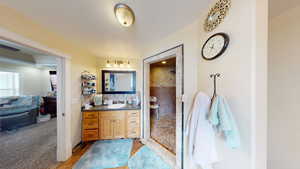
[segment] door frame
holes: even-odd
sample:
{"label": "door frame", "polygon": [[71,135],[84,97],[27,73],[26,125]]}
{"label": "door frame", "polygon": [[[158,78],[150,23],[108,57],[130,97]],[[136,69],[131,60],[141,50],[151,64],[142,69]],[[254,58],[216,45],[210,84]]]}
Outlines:
{"label": "door frame", "polygon": [[68,55],[47,47],[37,42],[31,40],[27,38],[5,29],[0,26],[0,39],[8,41],[37,50],[50,55],[57,57],[57,76],[58,80],[57,89],[58,93],[57,98],[57,161],[65,161],[71,157],[72,153],[71,128],[71,88],[70,90],[71,82],[71,56]]}
{"label": "door frame", "polygon": [[[142,105],[142,109],[143,113],[141,115],[143,120],[142,127],[142,142],[153,150],[158,154],[168,163],[169,163],[172,168],[177,169],[183,169],[184,139],[183,140],[184,112],[184,105],[183,101],[184,89],[184,80],[183,82],[184,76],[184,45],[183,44],[176,46],[167,50],[146,58],[143,61],[143,80]],[[151,138],[150,133],[150,101],[149,103],[150,97],[150,64],[171,58],[173,58],[176,57],[176,156],[172,153],[153,139]]]}

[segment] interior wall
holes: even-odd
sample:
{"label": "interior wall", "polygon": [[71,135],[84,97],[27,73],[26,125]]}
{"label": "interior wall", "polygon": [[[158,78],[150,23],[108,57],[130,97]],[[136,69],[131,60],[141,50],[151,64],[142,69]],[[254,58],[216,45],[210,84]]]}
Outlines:
{"label": "interior wall", "polygon": [[66,40],[60,36],[49,30],[45,27],[33,21],[32,19],[25,16],[15,10],[5,6],[0,5],[0,21],[1,19],[0,27],[15,33],[36,42],[55,50],[69,55],[71,56],[71,79],[72,101],[72,109],[71,116],[72,120],[71,125],[71,131],[72,145],[73,147],[78,144],[81,140],[81,101],[81,81],[80,77],[81,73],[85,70],[89,71],[92,73],[96,74],[97,62],[96,57],[82,48],[75,45],[71,42]]}
{"label": "interior wall", "polygon": [[[217,150],[221,161],[215,165],[215,169],[248,169],[252,168],[258,169],[257,166],[261,169],[265,169],[265,133],[258,130],[264,131],[266,123],[263,118],[256,127],[256,119],[266,115],[266,106],[265,102],[266,90],[256,94],[259,89],[257,86],[265,87],[266,79],[257,80],[265,75],[266,64],[264,62],[267,56],[266,53],[267,49],[261,46],[259,51],[256,45],[258,41],[257,39],[256,32],[261,31],[263,34],[260,39],[264,44],[268,41],[263,29],[267,29],[266,24],[257,23],[267,18],[265,6],[266,1],[246,0],[237,0],[232,2],[232,6],[227,17],[216,30],[208,33],[203,31],[203,26],[207,11],[197,20],[193,23],[178,31],[145,48],[143,57],[147,57],[171,48],[180,44],[184,44],[184,94],[185,92],[184,112],[185,120],[190,110],[193,99],[197,91],[202,91],[212,96],[213,88],[213,82],[209,75],[217,72],[222,74],[218,81],[218,93],[226,97],[231,108],[241,134],[241,148],[234,150],[227,147],[223,139],[217,136]],[[213,61],[206,61],[201,58],[201,48],[203,44],[209,36],[218,32],[225,32],[230,35],[231,41],[229,47],[225,53],[219,58]],[[192,169],[200,169],[199,165],[195,167],[185,151],[185,168]],[[260,4],[266,13],[262,9],[260,18],[256,17],[258,11],[257,7]],[[261,143],[260,150],[257,150],[257,143]],[[261,103],[255,100],[261,96]],[[259,74],[258,69],[260,69],[261,77]],[[187,138],[185,138],[185,143],[187,142]]]}
{"label": "interior wall", "polygon": [[160,110],[159,110],[161,115],[168,114],[172,114],[175,118],[176,114],[176,73],[171,71],[173,71],[177,68],[174,66],[150,66],[150,95],[158,98],[158,102],[160,105]]}
{"label": "interior wall", "polygon": [[96,75],[96,66],[95,62],[97,62],[91,56],[87,58],[86,59],[84,55],[80,55],[84,57],[77,56],[79,57],[73,57],[71,63],[71,80],[72,100],[72,109],[71,116],[72,122],[71,120],[72,128],[72,135],[71,133],[72,141],[72,145],[73,147],[80,143],[81,139],[82,118],[81,107],[81,73],[84,71],[88,71],[91,73]]}
{"label": "interior wall", "polygon": [[49,71],[55,69],[45,68],[39,68],[29,65],[27,66],[23,65],[0,62],[0,71],[15,72],[20,74],[20,95],[29,95],[42,96],[46,96],[49,91],[50,93],[51,89],[50,76]]}
{"label": "interior wall", "polygon": [[299,117],[300,119],[299,108],[300,79],[299,72],[300,74],[299,64],[300,66],[299,50],[300,26],[298,21],[300,16],[300,6],[298,6],[270,19],[269,24],[269,56],[268,63],[269,67],[268,72],[269,72],[268,81],[268,105],[269,109],[268,118],[268,169],[299,169],[300,146],[299,148],[300,136],[299,132],[300,128]]}

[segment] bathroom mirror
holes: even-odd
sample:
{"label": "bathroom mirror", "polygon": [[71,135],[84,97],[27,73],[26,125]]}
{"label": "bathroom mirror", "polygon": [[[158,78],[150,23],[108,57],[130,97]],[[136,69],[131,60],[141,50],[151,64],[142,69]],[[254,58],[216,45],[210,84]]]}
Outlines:
{"label": "bathroom mirror", "polygon": [[107,94],[132,94],[136,93],[136,72],[134,71],[118,71],[106,70],[102,70],[102,93]]}

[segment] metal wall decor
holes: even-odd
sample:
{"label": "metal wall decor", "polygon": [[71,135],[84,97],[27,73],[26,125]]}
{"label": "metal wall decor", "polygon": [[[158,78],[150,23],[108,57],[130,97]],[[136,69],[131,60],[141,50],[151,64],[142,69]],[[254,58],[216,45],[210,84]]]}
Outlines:
{"label": "metal wall decor", "polygon": [[211,8],[205,21],[204,28],[205,31],[208,32],[212,31],[213,30],[223,21],[227,14],[229,9],[231,6],[231,0],[218,0],[218,2]]}

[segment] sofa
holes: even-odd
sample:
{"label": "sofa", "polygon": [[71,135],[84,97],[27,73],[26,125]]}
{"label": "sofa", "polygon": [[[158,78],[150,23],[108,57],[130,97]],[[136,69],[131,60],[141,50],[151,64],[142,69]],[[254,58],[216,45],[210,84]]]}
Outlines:
{"label": "sofa", "polygon": [[40,103],[40,97],[38,96],[20,96],[16,97],[10,97],[0,98],[0,129],[1,131],[18,129],[18,128],[26,126],[37,123],[37,117],[39,113]]}

